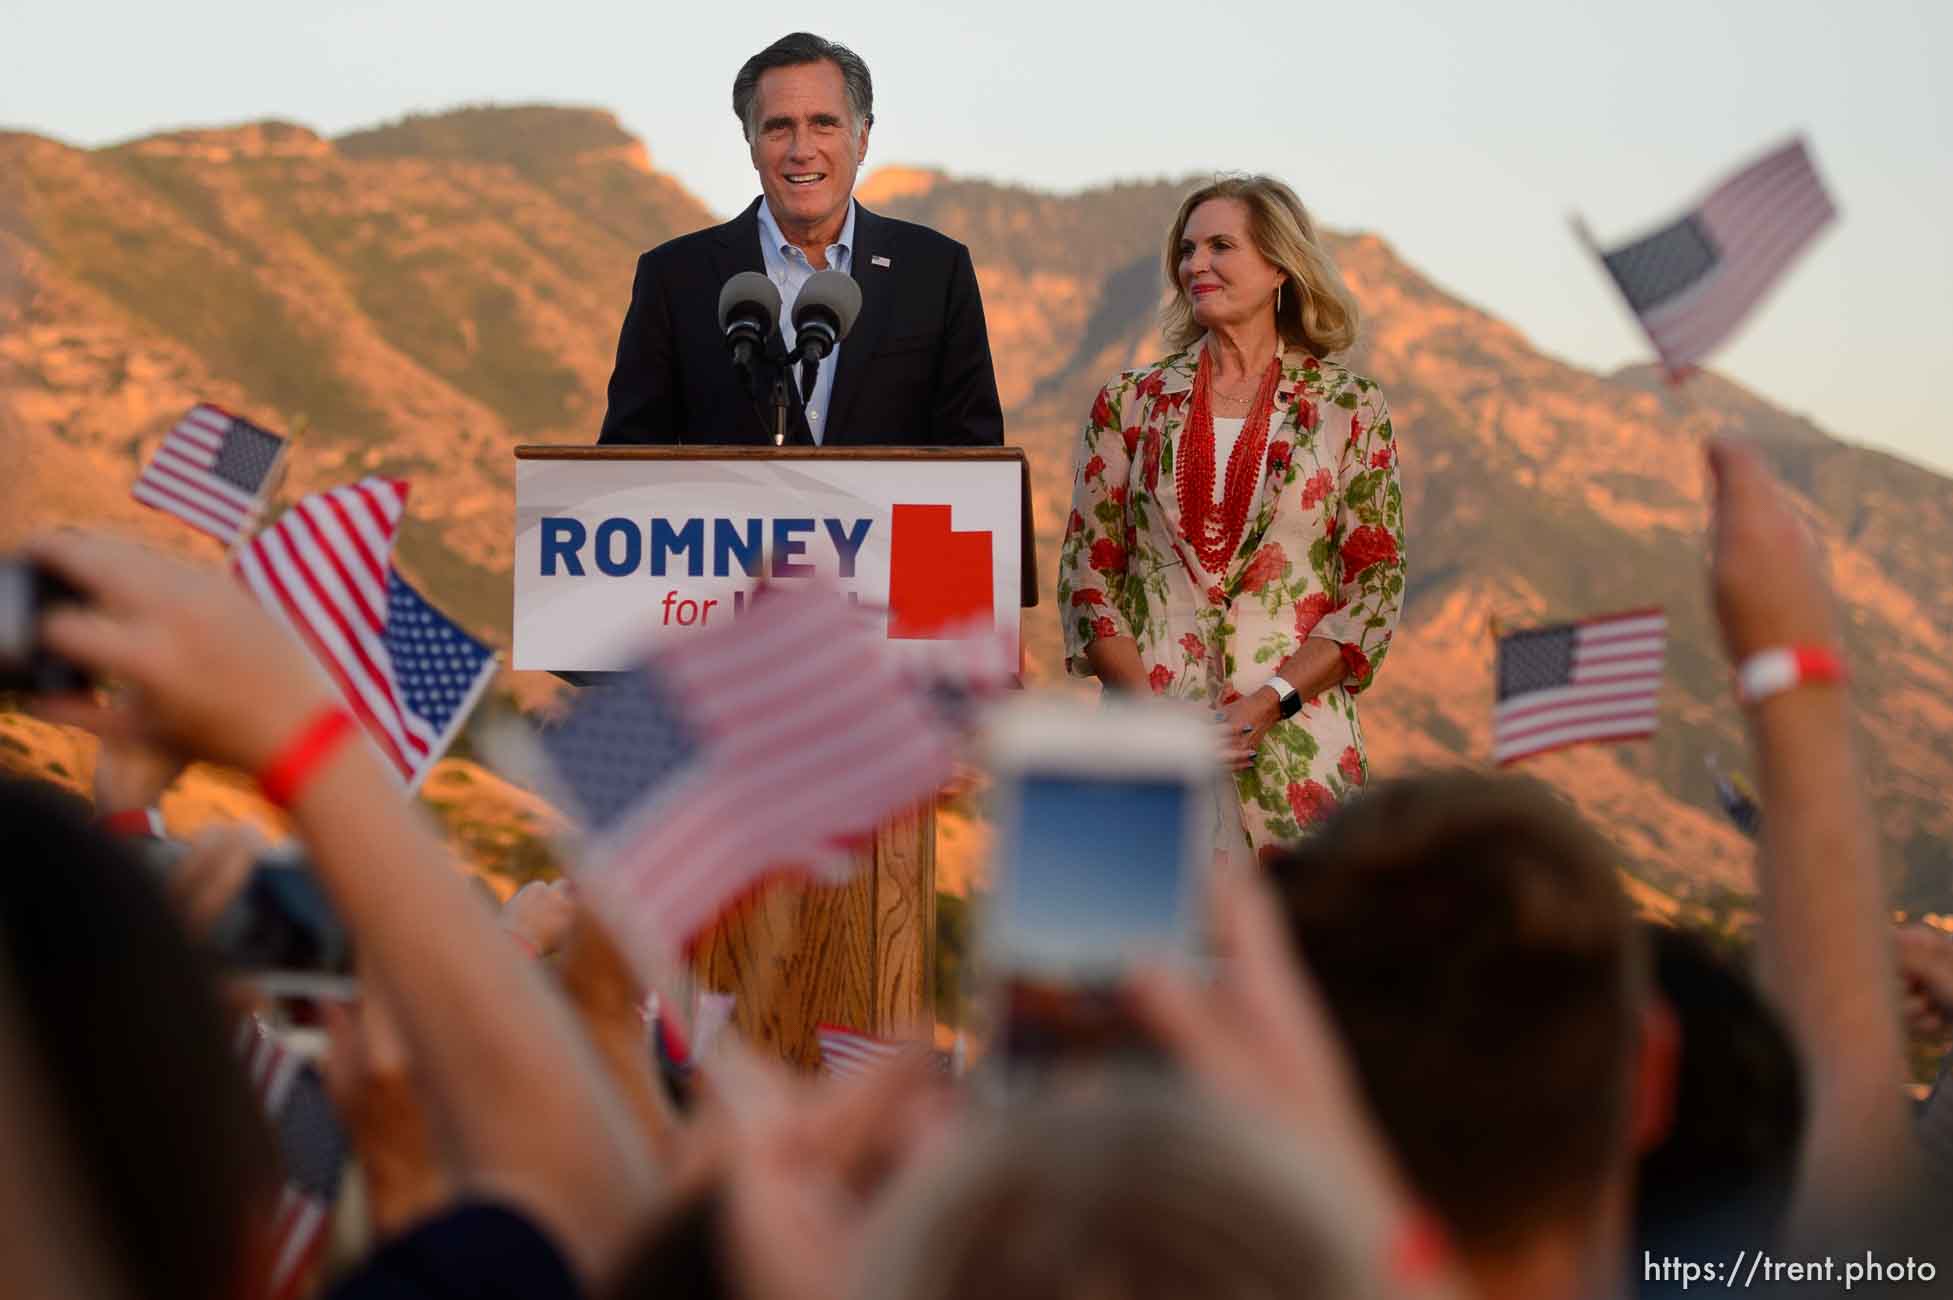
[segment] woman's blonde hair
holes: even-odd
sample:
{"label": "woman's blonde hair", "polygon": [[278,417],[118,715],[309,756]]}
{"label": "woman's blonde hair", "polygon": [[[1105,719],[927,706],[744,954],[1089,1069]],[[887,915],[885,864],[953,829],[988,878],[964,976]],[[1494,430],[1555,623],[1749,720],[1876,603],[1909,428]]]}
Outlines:
{"label": "woman's blonde hair", "polygon": [[1299,347],[1320,358],[1344,351],[1354,343],[1358,328],[1358,308],[1335,265],[1321,245],[1314,222],[1298,196],[1283,182],[1267,175],[1222,176],[1186,196],[1165,240],[1164,274],[1171,293],[1161,312],[1162,337],[1175,351],[1191,346],[1205,332],[1194,320],[1192,309],[1179,278],[1180,245],[1192,213],[1204,203],[1219,199],[1234,199],[1247,206],[1250,235],[1259,253],[1287,275],[1275,321],[1285,346]]}
{"label": "woman's blonde hair", "polygon": [[1180,1296],[1243,1300],[1279,1295],[1295,1300],[1358,1300],[1380,1290],[1365,1247],[1382,1243],[1380,1217],[1350,1205],[1331,1168],[1217,1106],[1162,1083],[1114,1084],[1107,1093],[1034,1099],[970,1130],[948,1158],[916,1171],[890,1195],[869,1253],[875,1262],[855,1300],[1083,1300],[1175,1300]]}

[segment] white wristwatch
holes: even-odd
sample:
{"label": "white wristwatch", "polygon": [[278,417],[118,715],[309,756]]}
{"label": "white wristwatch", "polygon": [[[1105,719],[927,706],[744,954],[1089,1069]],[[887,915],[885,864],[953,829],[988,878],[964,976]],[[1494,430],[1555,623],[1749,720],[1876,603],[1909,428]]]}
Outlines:
{"label": "white wristwatch", "polygon": [[1291,718],[1301,710],[1302,702],[1296,687],[1278,674],[1269,678],[1263,685],[1275,691],[1278,697],[1278,709],[1280,717],[1284,719]]}

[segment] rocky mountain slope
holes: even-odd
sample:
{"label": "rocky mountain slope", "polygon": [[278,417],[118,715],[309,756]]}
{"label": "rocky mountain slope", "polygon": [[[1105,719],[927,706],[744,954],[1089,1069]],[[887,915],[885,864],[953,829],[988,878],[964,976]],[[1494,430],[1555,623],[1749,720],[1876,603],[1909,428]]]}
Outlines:
{"label": "rocky mountain slope", "polygon": [[[292,492],[374,470],[415,481],[403,561],[455,614],[493,638],[507,629],[511,444],[592,439],[637,252],[715,218],[603,112],[540,107],[462,110],[329,139],[288,123],[181,132],[90,151],[22,134],[0,135],[0,541],[55,521],[100,520],[216,557],[206,542],[127,497],[137,465],[177,414],[203,397],[301,436]],[[1661,733],[1652,744],[1552,754],[1532,766],[1606,822],[1661,905],[1724,910],[1749,886],[1749,845],[1715,812],[1703,756],[1741,765],[1742,743],[1702,590],[1704,493],[1697,441],[1714,428],[1757,437],[1801,495],[1845,598],[1864,729],[1896,902],[1917,910],[1953,906],[1953,818],[1939,794],[1953,778],[1953,690],[1944,653],[1953,628],[1953,526],[1944,478],[1848,443],[1711,374],[1677,396],[1640,370],[1601,376],[1558,361],[1511,327],[1430,282],[1375,235],[1333,235],[1329,242],[1366,311],[1365,337],[1352,361],[1384,385],[1402,441],[1413,576],[1405,623],[1364,715],[1380,770],[1482,759],[1489,751],[1492,617],[1514,624],[1659,602],[1671,615],[1672,643]],[[1186,181],[1151,181],[1057,195],[911,169],[883,169],[863,183],[864,203],[947,231],[973,248],[1013,439],[1031,452],[1045,579],[1069,493],[1071,441],[1099,382],[1159,352],[1152,321],[1161,286],[1159,243]],[[1050,605],[1026,613],[1036,675],[1056,678],[1057,628]],[[1567,288],[1613,311],[1599,277]],[[495,819],[495,800],[475,799],[457,818]]]}

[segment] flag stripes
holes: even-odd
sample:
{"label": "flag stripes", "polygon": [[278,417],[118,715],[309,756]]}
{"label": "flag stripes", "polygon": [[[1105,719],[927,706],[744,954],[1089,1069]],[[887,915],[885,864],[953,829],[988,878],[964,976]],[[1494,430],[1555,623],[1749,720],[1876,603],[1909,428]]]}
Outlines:
{"label": "flag stripes", "polygon": [[285,448],[285,439],[208,403],[195,406],[168,432],[131,487],[134,499],[172,514],[229,546],[236,543],[262,504],[275,467]]}
{"label": "flag stripes", "polygon": [[683,947],[724,910],[774,871],[792,867],[829,879],[843,879],[854,859],[832,846],[933,793],[951,771],[947,732],[914,685],[895,669],[876,631],[835,593],[815,587],[769,591],[736,620],[659,655],[636,674],[583,692],[572,714],[542,736],[545,752],[588,823],[592,840],[586,868],[640,961]]}
{"label": "flag stripes", "polygon": [[305,642],[381,752],[410,784],[417,784],[439,756],[496,668],[494,652],[450,622],[394,572],[390,555],[409,489],[404,482],[369,477],[358,483],[305,497],[240,549],[235,564],[238,575]]}
{"label": "flag stripes", "polygon": [[234,1045],[277,1143],[287,1175],[271,1217],[271,1260],[263,1294],[270,1300],[293,1300],[302,1293],[307,1273],[322,1250],[347,1150],[346,1137],[331,1107],[316,1069],[298,1053],[283,1045],[251,1016],[240,1021]]}
{"label": "flag stripes", "polygon": [[1501,764],[1574,743],[1650,736],[1656,728],[1658,695],[1665,661],[1666,619],[1660,611],[1641,610],[1575,623],[1518,631],[1499,638],[1497,701],[1494,713],[1494,760]]}
{"label": "flag stripes", "polygon": [[1602,255],[1604,265],[1637,315],[1670,374],[1683,373],[1729,337],[1806,246],[1838,214],[1801,139],[1794,139],[1722,182],[1692,211],[1654,234]]}
{"label": "flag stripes", "polygon": [[[311,527],[318,514],[316,497],[301,502],[247,544],[237,556],[237,571],[266,606],[278,612],[312,649],[350,707],[391,762],[404,773],[426,752],[427,737],[418,750],[401,719],[401,710],[387,673],[381,666],[383,617],[375,617],[359,589],[361,580],[321,558]],[[324,493],[326,513],[338,521],[354,521],[351,556],[370,571],[384,573],[408,489],[405,482],[371,478]]]}
{"label": "flag stripes", "polygon": [[858,1077],[915,1049],[910,1043],[884,1040],[843,1026],[823,1023],[817,1027],[817,1038],[821,1055],[820,1070],[823,1075],[841,1078]]}

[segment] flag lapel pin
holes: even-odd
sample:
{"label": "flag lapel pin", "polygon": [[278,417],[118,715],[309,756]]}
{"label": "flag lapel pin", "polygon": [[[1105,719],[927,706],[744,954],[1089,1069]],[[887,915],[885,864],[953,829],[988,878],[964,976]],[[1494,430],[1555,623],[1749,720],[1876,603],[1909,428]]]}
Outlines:
{"label": "flag lapel pin", "polygon": [[887,256],[881,255],[871,255],[870,261],[872,266],[883,268],[890,268],[891,262]]}

